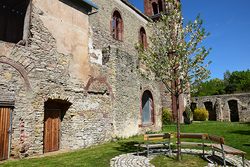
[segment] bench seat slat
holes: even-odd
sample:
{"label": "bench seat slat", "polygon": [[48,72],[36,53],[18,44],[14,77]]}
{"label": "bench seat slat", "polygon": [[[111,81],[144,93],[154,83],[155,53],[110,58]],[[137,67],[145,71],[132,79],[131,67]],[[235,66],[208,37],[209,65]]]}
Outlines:
{"label": "bench seat slat", "polygon": [[[185,145],[196,146],[202,146],[202,143],[188,142],[181,142],[181,145]],[[204,143],[205,148],[206,147],[210,147],[212,145],[209,143]]]}
{"label": "bench seat slat", "polygon": [[[150,147],[157,147],[168,146],[169,144],[169,142],[165,142],[167,143],[152,143],[148,145]],[[147,147],[147,144],[134,144],[134,146],[141,147],[147,148],[145,147]],[[174,142],[170,142],[170,145],[174,144],[172,143]]]}
{"label": "bench seat slat", "polygon": [[[202,139],[203,136],[203,139],[208,139],[208,134],[203,133],[205,134],[197,133],[180,133],[180,137],[183,138],[198,139]],[[177,133],[175,133],[175,137],[177,138]]]}
{"label": "bench seat slat", "polygon": [[[224,151],[225,152],[231,154],[245,154],[247,153],[240,150],[234,148],[226,145],[223,145]],[[222,150],[221,145],[219,144],[214,145],[213,143],[213,145],[214,147],[220,150]]]}

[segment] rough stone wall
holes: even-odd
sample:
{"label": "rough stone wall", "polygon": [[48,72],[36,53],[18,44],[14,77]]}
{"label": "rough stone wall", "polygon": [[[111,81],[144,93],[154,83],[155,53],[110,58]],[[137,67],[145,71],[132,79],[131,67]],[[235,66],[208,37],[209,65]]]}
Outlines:
{"label": "rough stone wall", "polygon": [[[146,27],[147,20],[134,11],[128,6],[126,6],[121,0],[108,0],[104,1],[100,0],[93,0],[93,2],[99,6],[99,12],[89,17],[90,29],[89,43],[91,50],[89,48],[90,56],[94,53],[99,53],[98,57],[102,57],[103,63],[102,61],[103,66],[94,75],[102,75],[106,76],[108,81],[110,84],[114,94],[114,103],[113,101],[114,109],[114,122],[115,132],[118,137],[128,137],[139,133],[143,133],[147,131],[161,131],[161,108],[160,91],[158,83],[146,80],[138,75],[133,68],[139,67],[139,64],[136,50],[134,48],[134,44],[138,42],[139,30],[142,25],[145,28],[147,36],[150,35],[150,31]],[[150,126],[142,126],[141,105],[141,96],[143,93],[144,87],[150,89],[153,93],[155,105],[154,104],[155,118],[155,123]],[[123,21],[124,28],[123,41],[113,39],[110,29],[110,22],[112,21],[111,17],[112,13],[115,9],[120,10]]]}
{"label": "rough stone wall", "polygon": [[[78,149],[104,143],[110,141],[116,137],[127,137],[149,131],[161,131],[161,109],[160,90],[157,83],[146,80],[138,75],[132,67],[139,65],[134,47],[134,43],[138,42],[138,32],[141,25],[145,27],[145,19],[135,15],[130,9],[115,1],[108,0],[95,2],[100,8],[100,12],[91,16],[90,37],[89,59],[88,64],[90,72],[84,74],[89,80],[76,78],[71,67],[75,65],[73,60],[79,52],[62,52],[58,47],[59,38],[55,35],[46,21],[43,15],[48,15],[43,8],[37,8],[35,4],[31,3],[29,32],[27,46],[21,46],[0,41],[0,105],[8,105],[13,107],[12,118],[11,142],[10,156],[23,158],[24,157],[36,154],[43,154],[44,112],[45,109],[60,109],[61,113],[60,122],[60,149]],[[141,105],[143,90],[148,89],[152,92],[154,107],[154,122],[150,125],[145,126],[142,124]],[[115,6],[122,12],[122,16],[124,20],[124,41],[118,41],[113,39],[110,35],[110,28],[111,12]],[[84,38],[87,44],[88,39],[85,35]]]}
{"label": "rough stone wall", "polygon": [[191,100],[192,103],[196,103],[197,104],[197,108],[205,108],[204,102],[211,102],[212,104],[213,109],[216,115],[216,120],[223,121],[231,121],[230,114],[230,110],[228,102],[231,100],[236,100],[237,102],[237,106],[239,118],[239,121],[250,121],[250,103],[249,96],[250,98],[250,93],[244,93],[240,94],[236,94],[220,95],[208,96],[196,97],[192,97]]}
{"label": "rough stone wall", "polygon": [[[10,156],[19,157],[24,157],[35,154],[43,154],[44,112],[45,106],[48,101],[53,101],[55,105],[49,107],[54,108],[61,109],[61,135],[60,148],[77,149],[104,143],[113,139],[114,137],[113,123],[112,110],[113,105],[110,91],[107,91],[107,84],[100,87],[97,85],[104,85],[101,83],[92,83],[85,96],[86,83],[82,82],[72,82],[69,70],[72,54],[63,54],[57,51],[56,40],[44,24],[40,17],[41,11],[32,5],[30,25],[30,34],[28,44],[26,47],[0,41],[0,91],[0,105],[7,104],[14,107],[12,115],[12,123]],[[58,108],[56,103],[58,101],[62,102]]]}
{"label": "rough stone wall", "polygon": [[[93,38],[92,36],[93,43],[92,45],[94,49],[98,49],[102,50],[102,49],[112,45],[119,47],[119,50],[125,50],[130,54],[136,56],[136,53],[134,48],[134,44],[138,42],[138,39],[140,26],[144,26],[147,36],[151,33],[150,32],[146,27],[147,19],[141,16],[126,5],[121,1],[119,0],[108,0],[104,1],[100,0],[92,0],[93,3],[98,4],[99,8],[99,12],[93,15],[90,15],[89,19],[90,24],[90,28],[93,33]],[[114,9],[118,9],[121,13],[123,21],[124,29],[123,37],[124,41],[120,41],[115,39],[111,36],[110,23],[112,21],[111,17]]]}
{"label": "rough stone wall", "polygon": [[[110,61],[105,64],[103,75],[107,75],[107,79],[109,82],[113,91],[115,97],[113,102],[114,110],[114,123],[116,136],[121,137],[128,137],[140,133],[144,133],[147,131],[161,131],[161,107],[160,91],[156,82],[146,80],[145,78],[140,77],[132,67],[135,67],[137,61],[134,56],[130,54],[115,47],[110,47],[108,53],[106,53],[110,55]],[[155,123],[150,126],[142,126],[141,105],[141,97],[145,88],[147,88],[152,91],[154,100],[154,111]]]}

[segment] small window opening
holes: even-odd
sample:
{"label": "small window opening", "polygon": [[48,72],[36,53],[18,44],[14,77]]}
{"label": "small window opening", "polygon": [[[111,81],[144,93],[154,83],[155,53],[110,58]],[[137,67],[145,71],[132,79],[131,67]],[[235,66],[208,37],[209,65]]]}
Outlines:
{"label": "small window opening", "polygon": [[29,3],[29,0],[5,0],[7,1],[2,1],[0,4],[0,40],[2,40],[8,42],[16,43],[23,39],[23,33],[24,21],[26,13],[27,8]]}
{"label": "small window opening", "polygon": [[163,12],[163,10],[162,1],[160,0],[158,1],[159,7],[159,12]]}
{"label": "small window opening", "polygon": [[157,14],[158,14],[158,8],[156,3],[152,3],[152,4],[154,15]]}
{"label": "small window opening", "polygon": [[117,11],[115,11],[113,15],[113,29],[112,34],[113,38],[118,40],[122,40],[122,19],[120,13]]}
{"label": "small window opening", "polygon": [[139,39],[141,43],[140,49],[143,50],[141,49],[147,50],[147,38],[145,29],[142,27],[140,28]]}

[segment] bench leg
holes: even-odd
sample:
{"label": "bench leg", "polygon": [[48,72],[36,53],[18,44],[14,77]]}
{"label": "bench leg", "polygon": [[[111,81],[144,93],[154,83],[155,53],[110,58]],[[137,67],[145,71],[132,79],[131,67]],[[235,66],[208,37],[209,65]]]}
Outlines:
{"label": "bench leg", "polygon": [[223,162],[225,167],[226,167],[226,166],[225,153],[222,153],[223,157]]}
{"label": "bench leg", "polygon": [[242,154],[243,167],[245,167],[244,156],[244,154]]}
{"label": "bench leg", "polygon": [[212,155],[214,155],[214,148],[212,148]]}
{"label": "bench leg", "polygon": [[149,147],[147,147],[147,158],[149,158]]}
{"label": "bench leg", "polygon": [[139,156],[139,147],[137,145],[137,156]]}
{"label": "bench leg", "polygon": [[169,145],[169,155],[172,155],[171,145]]}
{"label": "bench leg", "polygon": [[204,144],[203,146],[203,159],[204,157]]}

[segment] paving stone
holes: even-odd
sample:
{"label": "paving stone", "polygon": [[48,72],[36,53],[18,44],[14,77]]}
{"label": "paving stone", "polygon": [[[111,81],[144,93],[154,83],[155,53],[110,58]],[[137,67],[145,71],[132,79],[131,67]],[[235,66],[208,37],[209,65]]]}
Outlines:
{"label": "paving stone", "polygon": [[[138,156],[137,157],[136,152],[132,153],[129,153],[120,155],[115,157],[110,160],[110,166],[113,167],[121,167],[119,166],[126,167],[155,167],[150,162],[156,155],[151,154],[148,159],[146,156]],[[242,162],[242,158],[236,155],[228,154],[226,156],[226,161],[237,167],[239,167],[243,166]],[[209,160],[207,161],[210,161],[206,167],[217,167],[221,165],[211,160],[208,157],[212,155],[212,151],[205,151],[205,158]],[[181,152],[184,153],[197,153],[201,154],[202,152],[201,150],[191,149],[182,149]],[[245,167],[250,167],[250,161],[245,159]],[[172,153],[173,155],[177,155],[177,150],[171,150],[173,151]],[[166,149],[155,149],[158,151],[166,151]],[[221,156],[221,153],[215,152],[215,155],[220,156]],[[144,151],[139,154],[143,154],[146,155],[146,151]]]}

